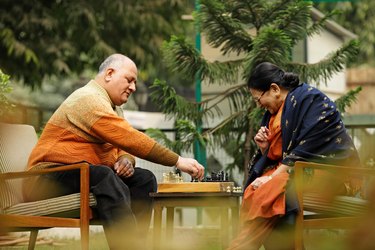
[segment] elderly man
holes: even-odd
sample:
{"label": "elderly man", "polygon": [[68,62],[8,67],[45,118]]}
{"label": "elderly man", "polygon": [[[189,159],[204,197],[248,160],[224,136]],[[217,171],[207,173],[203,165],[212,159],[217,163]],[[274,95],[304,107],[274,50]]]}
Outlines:
{"label": "elderly man", "polygon": [[[137,77],[137,68],[134,62],[126,56],[119,54],[112,54],[100,65],[98,75],[86,85],[72,93],[61,105],[47,123],[39,140],[32,152],[29,159],[28,170],[71,164],[84,161],[90,163],[90,190],[94,195],[97,201],[96,211],[104,226],[107,238],[110,244],[124,235],[129,235],[136,225],[133,213],[137,219],[140,228],[148,228],[151,211],[151,200],[148,192],[155,192],[157,187],[155,176],[150,171],[135,167],[135,160],[133,155],[149,161],[167,166],[175,166],[182,171],[188,173],[195,178],[203,178],[204,168],[194,159],[182,157],[161,145],[146,135],[133,128],[122,116],[122,112],[119,106],[127,102],[130,95],[136,91]],[[29,200],[37,200],[72,193],[79,191],[79,174],[77,170],[63,173],[54,173],[34,180],[26,181],[24,187],[24,195]],[[111,235],[107,232],[116,232]]]}

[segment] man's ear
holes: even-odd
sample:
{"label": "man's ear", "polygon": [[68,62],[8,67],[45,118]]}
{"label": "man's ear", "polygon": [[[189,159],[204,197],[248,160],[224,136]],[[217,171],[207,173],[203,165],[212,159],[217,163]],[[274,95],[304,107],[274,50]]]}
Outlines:
{"label": "man's ear", "polygon": [[112,68],[108,68],[105,73],[105,79],[106,81],[110,81],[112,77],[113,72],[114,74],[114,69]]}

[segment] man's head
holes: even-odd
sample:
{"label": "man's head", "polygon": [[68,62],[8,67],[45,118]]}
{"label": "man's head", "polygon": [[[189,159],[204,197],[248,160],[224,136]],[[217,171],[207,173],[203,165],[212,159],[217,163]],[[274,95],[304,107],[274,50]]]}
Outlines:
{"label": "man's head", "polygon": [[112,101],[115,105],[119,106],[127,102],[129,96],[136,90],[137,76],[137,68],[134,62],[129,58],[121,54],[113,54],[104,60],[99,69],[97,76],[95,77],[95,81],[101,85],[107,92]]}

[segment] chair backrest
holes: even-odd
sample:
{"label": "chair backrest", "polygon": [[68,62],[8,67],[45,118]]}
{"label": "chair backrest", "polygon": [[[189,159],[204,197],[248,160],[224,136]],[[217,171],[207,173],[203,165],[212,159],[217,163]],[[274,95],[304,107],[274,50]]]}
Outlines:
{"label": "chair backrest", "polygon": [[[368,228],[368,215],[373,214],[372,207],[368,200],[357,197],[346,196],[347,193],[351,195],[356,194],[360,194],[361,189],[364,180],[368,180],[367,185],[372,188],[374,184],[369,180],[375,176],[375,170],[368,168],[342,166],[296,161],[294,168],[294,182],[297,194],[299,205],[305,213],[298,213],[296,220],[295,241],[295,249],[304,249],[303,245],[304,239],[304,229],[351,229],[356,228],[363,231],[358,231],[352,235],[357,235]],[[363,228],[357,227],[362,224]]]}
{"label": "chair backrest", "polygon": [[[14,172],[19,171],[24,171],[27,165],[28,158],[37,141],[37,135],[33,126],[21,124],[12,124],[0,123],[0,173]],[[5,182],[0,182],[0,209],[3,209],[23,201],[22,192],[22,179],[15,179],[13,180],[9,180]]]}

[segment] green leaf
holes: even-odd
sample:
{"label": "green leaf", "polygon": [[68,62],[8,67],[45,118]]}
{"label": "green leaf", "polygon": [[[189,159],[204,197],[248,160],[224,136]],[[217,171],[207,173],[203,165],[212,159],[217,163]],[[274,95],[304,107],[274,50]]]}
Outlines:
{"label": "green leaf", "polygon": [[357,87],[356,89],[348,91],[346,94],[335,100],[335,104],[337,105],[337,109],[339,110],[341,114],[343,114],[345,113],[347,108],[351,107],[351,105],[357,101],[357,97],[360,91],[362,91],[362,87]]}

